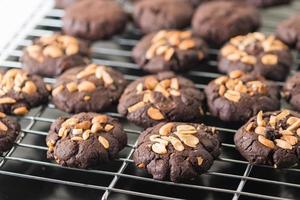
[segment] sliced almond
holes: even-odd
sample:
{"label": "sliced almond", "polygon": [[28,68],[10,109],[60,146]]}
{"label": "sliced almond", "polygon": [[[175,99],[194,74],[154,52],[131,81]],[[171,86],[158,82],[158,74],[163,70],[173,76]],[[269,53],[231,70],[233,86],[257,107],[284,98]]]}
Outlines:
{"label": "sliced almond", "polygon": [[85,69],[79,72],[76,76],[77,79],[80,79],[85,77],[88,76],[95,74],[96,70],[97,69],[92,70],[94,69],[89,70],[88,71],[86,67]]}
{"label": "sliced almond", "polygon": [[290,113],[289,110],[283,110],[283,111],[279,113],[276,117],[277,121],[279,121],[286,118]]}
{"label": "sliced almond", "polygon": [[108,149],[109,147],[109,143],[107,139],[102,136],[99,136],[98,139],[98,141],[102,144],[105,149]]}
{"label": "sliced almond", "polygon": [[103,127],[98,123],[93,123],[91,127],[91,133],[97,133],[101,130],[102,130]]}
{"label": "sliced almond", "polygon": [[0,130],[3,131],[7,131],[8,129],[8,128],[1,120],[0,123]]}
{"label": "sliced almond", "polygon": [[129,109],[127,109],[129,113],[134,112],[144,107],[145,107],[146,103],[145,105],[145,102],[141,101],[142,102],[139,102],[129,107],[127,108]]}
{"label": "sliced almond", "polygon": [[152,146],[152,151],[158,154],[166,154],[167,152],[166,146],[160,143],[154,143]]}
{"label": "sliced almond", "polygon": [[277,55],[269,54],[265,54],[267,55],[262,56],[261,61],[263,64],[268,65],[274,65],[278,63],[278,59]]}
{"label": "sliced almond", "polygon": [[173,146],[175,150],[179,151],[183,151],[184,149],[184,147],[180,140],[175,137],[171,136],[170,135],[169,140]]}
{"label": "sliced almond", "polygon": [[50,45],[46,47],[43,50],[43,54],[46,56],[52,57],[53,58],[57,58],[63,56],[63,51],[58,47],[54,45]]}
{"label": "sliced almond", "polygon": [[141,93],[143,90],[143,84],[141,83],[139,83],[136,87],[137,94]]}
{"label": "sliced almond", "polygon": [[75,135],[81,135],[83,133],[83,129],[72,129],[72,134]]}
{"label": "sliced almond", "polygon": [[157,84],[154,90],[154,91],[162,93],[164,96],[168,98],[170,95],[170,94],[164,87],[159,84],[158,85]]}
{"label": "sliced almond", "polygon": [[225,57],[226,57],[231,54],[237,51],[237,48],[234,46],[230,44],[229,45],[225,45],[221,50],[221,54]]}
{"label": "sliced almond", "polygon": [[6,114],[2,112],[0,112],[0,118],[2,118],[6,117]]}
{"label": "sliced almond", "polygon": [[147,110],[147,114],[151,119],[156,120],[160,120],[164,119],[164,116],[157,108],[151,107]]}
{"label": "sliced almond", "polygon": [[78,86],[78,91],[81,92],[92,92],[96,90],[96,86],[93,82],[87,81],[82,81]]}
{"label": "sliced almond", "polygon": [[227,90],[224,95],[224,97],[230,101],[235,102],[239,102],[239,101],[241,97],[239,92],[231,90]]}
{"label": "sliced almond", "polygon": [[24,115],[28,113],[29,112],[28,109],[24,106],[16,108],[13,110],[13,112],[16,116],[17,115]]}
{"label": "sliced almond", "polygon": [[239,70],[234,70],[236,71],[233,71],[229,73],[229,77],[233,79],[236,79],[240,77],[244,74],[243,72]]}
{"label": "sliced almond", "polygon": [[66,83],[66,87],[70,93],[75,92],[77,90],[78,86],[76,82],[71,82],[67,84]]}
{"label": "sliced almond", "polygon": [[154,77],[153,76],[149,76],[145,78],[144,83],[145,87],[150,90],[153,90],[156,86],[158,84],[158,80]]}
{"label": "sliced almond", "polygon": [[174,125],[173,123],[167,123],[162,126],[161,127],[159,130],[159,134],[163,136],[166,136],[170,134],[172,129]]}
{"label": "sliced almond", "polygon": [[92,123],[107,123],[108,119],[108,116],[104,115],[98,115],[94,117],[93,116]]}
{"label": "sliced almond", "polygon": [[284,135],[280,138],[286,141],[291,145],[294,145],[298,143],[298,138],[294,136],[290,135]]}
{"label": "sliced almond", "polygon": [[171,88],[175,90],[179,90],[179,82],[177,78],[173,78],[171,79],[170,88]]}
{"label": "sliced almond", "polygon": [[275,143],[274,145],[273,141],[270,140],[261,135],[258,136],[258,141],[265,146],[271,148],[272,150],[275,146]]}
{"label": "sliced almond", "polygon": [[300,119],[296,117],[290,117],[288,118],[286,123],[289,125],[291,125],[298,121]]}
{"label": "sliced almond", "polygon": [[26,81],[26,82],[23,88],[22,87],[22,92],[24,92],[31,95],[32,94],[36,92],[37,90],[37,88],[33,81]]}
{"label": "sliced almond", "polygon": [[173,48],[169,48],[164,55],[164,59],[167,61],[169,61],[172,57],[174,55],[175,51]]}
{"label": "sliced almond", "polygon": [[178,48],[181,50],[187,50],[195,47],[196,45],[195,40],[191,39],[188,39],[184,40],[179,44]]}
{"label": "sliced almond", "polygon": [[61,92],[63,91],[64,87],[64,85],[59,85],[59,86],[52,90],[52,96],[56,96]]}
{"label": "sliced almond", "polygon": [[284,130],[280,132],[282,135],[294,135],[294,133],[288,130]]}
{"label": "sliced almond", "polygon": [[216,79],[215,80],[214,82],[218,85],[221,85],[225,83],[228,79],[228,77],[226,76],[222,76]]}
{"label": "sliced almond", "polygon": [[266,123],[263,118],[263,113],[261,110],[257,115],[257,119],[256,122],[257,120],[257,125],[260,126],[265,127],[266,125]]}
{"label": "sliced almond", "polygon": [[177,134],[177,135],[184,144],[190,147],[191,147],[195,148],[198,143],[199,143],[199,139],[193,135],[187,135]]}
{"label": "sliced almond", "polygon": [[79,123],[77,123],[74,127],[77,129],[84,129],[82,130],[90,129],[91,125],[91,122],[89,121],[83,121]]}
{"label": "sliced almond", "polygon": [[286,130],[293,131],[296,129],[298,129],[300,126],[300,118],[299,120],[295,122],[286,129]]}
{"label": "sliced almond", "polygon": [[161,81],[160,82],[159,84],[166,89],[170,87],[171,81],[170,79],[166,79]]}
{"label": "sliced almond", "polygon": [[87,140],[90,136],[91,130],[85,130],[82,135],[83,140]]}
{"label": "sliced almond", "polygon": [[287,149],[291,150],[293,148],[291,144],[290,145],[287,141],[280,139],[275,139],[276,145],[277,146],[283,149]]}
{"label": "sliced almond", "polygon": [[250,132],[253,127],[254,123],[252,122],[251,122],[246,126],[245,130],[249,132],[249,130]]}
{"label": "sliced almond", "polygon": [[75,136],[70,139],[73,141],[82,141],[83,139],[83,138],[79,136]]}
{"label": "sliced almond", "polygon": [[266,133],[265,132],[266,128],[261,126],[257,126],[259,127],[256,127],[254,132],[257,134],[265,136]]}
{"label": "sliced almond", "polygon": [[277,119],[276,116],[271,115],[269,121],[269,125],[270,123],[271,127],[275,128]]}
{"label": "sliced almond", "polygon": [[114,81],[109,73],[104,70],[102,76],[104,82],[106,86],[113,84]]}
{"label": "sliced almond", "polygon": [[197,133],[197,131],[195,127],[191,125],[187,125],[187,124],[185,125],[178,125],[176,128],[177,133],[180,134],[193,134]]}
{"label": "sliced almond", "polygon": [[16,103],[16,100],[10,97],[3,97],[1,98],[0,99],[0,104],[12,104]]}
{"label": "sliced almond", "polygon": [[67,56],[75,54],[79,52],[79,45],[74,43],[75,44],[70,44],[66,47],[65,51],[66,55],[69,55]]}
{"label": "sliced almond", "polygon": [[110,124],[106,124],[104,128],[105,131],[107,132],[111,131],[114,127],[114,126]]}
{"label": "sliced almond", "polygon": [[173,96],[180,96],[181,94],[179,91],[175,90],[169,90],[169,93]]}
{"label": "sliced almond", "polygon": [[63,122],[61,126],[67,128],[69,128],[76,125],[78,123],[78,119],[76,118],[70,118],[68,119],[64,122]]}

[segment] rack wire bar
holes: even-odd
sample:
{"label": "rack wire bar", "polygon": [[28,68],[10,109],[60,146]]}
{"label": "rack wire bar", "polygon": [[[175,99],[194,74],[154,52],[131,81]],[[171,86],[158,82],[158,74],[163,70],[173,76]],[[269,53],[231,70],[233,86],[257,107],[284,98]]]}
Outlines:
{"label": "rack wire bar", "polygon": [[[269,166],[253,166],[243,159],[235,149],[233,141],[233,136],[238,126],[223,123],[208,114],[204,122],[215,127],[220,131],[222,153],[209,171],[194,182],[188,183],[175,183],[168,181],[160,181],[154,180],[141,170],[135,168],[132,158],[133,153],[137,143],[137,139],[142,129],[130,123],[114,110],[109,110],[106,114],[120,119],[129,138],[129,142],[116,160],[106,166],[101,166],[97,169],[88,170],[64,167],[50,161],[46,160],[46,150],[45,139],[50,125],[58,116],[67,114],[56,109],[54,105],[50,103],[49,104],[32,110],[28,115],[18,119],[22,126],[22,133],[11,150],[0,156],[0,180],[4,177],[11,181],[11,185],[22,179],[34,181],[34,184],[51,186],[54,191],[60,190],[64,185],[65,193],[84,190],[95,190],[97,195],[89,199],[164,199],[169,200],[202,198],[207,199],[231,199],[235,200],[252,199],[268,199],[275,200],[300,199],[300,168],[296,167],[288,169],[277,170]],[[20,58],[24,47],[31,44],[34,38],[60,31],[62,24],[61,18],[64,14],[63,10],[53,8],[53,3],[43,3],[32,18],[20,31],[16,37],[5,49],[0,52],[0,66],[7,68],[21,68]],[[92,46],[92,57],[94,62],[110,66],[122,71],[126,79],[132,81],[144,74],[131,59],[131,50],[141,36],[140,32],[130,24],[125,34],[113,38],[109,41],[100,41]],[[209,81],[219,76],[216,58],[218,53],[218,49],[209,49],[210,60],[206,66],[197,66],[192,70],[183,74],[195,82],[197,87],[202,90]],[[288,17],[295,12],[300,12],[300,1],[294,1],[293,5],[274,8],[261,11],[264,21],[262,32],[271,33],[278,22]],[[300,64],[300,56],[295,52],[295,58],[294,73]],[[85,195],[81,196],[63,196],[67,199],[83,199]],[[54,83],[56,79],[50,78],[43,78],[48,83]],[[123,0],[122,4],[127,4],[127,0]],[[283,85],[282,81],[276,84]]]}

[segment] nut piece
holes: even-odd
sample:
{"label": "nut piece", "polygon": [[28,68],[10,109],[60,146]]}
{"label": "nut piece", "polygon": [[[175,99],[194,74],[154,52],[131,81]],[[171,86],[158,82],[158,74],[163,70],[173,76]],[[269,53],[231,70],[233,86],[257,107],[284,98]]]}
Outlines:
{"label": "nut piece", "polygon": [[99,136],[98,139],[98,141],[102,144],[105,149],[108,149],[109,147],[109,143],[107,139],[102,136]]}
{"label": "nut piece", "polygon": [[0,104],[11,104],[16,103],[16,100],[12,98],[8,97],[2,97],[4,98],[0,98]]}
{"label": "nut piece", "polygon": [[89,81],[82,81],[78,86],[79,93],[80,92],[92,92],[96,90],[96,85],[93,83]]}
{"label": "nut piece", "polygon": [[197,156],[197,162],[198,166],[201,166],[204,160],[200,155],[198,158]]}
{"label": "nut piece", "polygon": [[93,123],[92,127],[91,128],[91,133],[96,133],[102,129],[103,127],[98,123]]}
{"label": "nut piece", "polygon": [[196,45],[194,40],[192,39],[187,39],[183,41],[179,44],[178,48],[181,50],[187,50],[195,47]]}
{"label": "nut piece", "polygon": [[30,95],[36,92],[37,90],[37,88],[35,84],[31,81],[26,81],[26,82],[23,88],[22,87],[22,92],[24,92]]}
{"label": "nut piece", "polygon": [[129,109],[127,109],[129,113],[134,112],[140,109],[141,108],[143,108],[146,104],[142,101],[140,102],[139,102],[129,107],[127,108]]}
{"label": "nut piece", "polygon": [[0,118],[2,118],[6,117],[6,114],[2,112],[0,112]]}
{"label": "nut piece", "polygon": [[150,107],[147,111],[148,116],[152,119],[155,120],[160,120],[164,119],[164,115],[157,109],[153,107]]}
{"label": "nut piece", "polygon": [[259,127],[256,127],[254,132],[257,134],[265,136],[265,132],[266,128],[261,126],[257,126]]}
{"label": "nut piece", "polygon": [[75,54],[79,52],[79,45],[74,43],[75,44],[70,44],[66,47],[65,51],[66,55],[71,55]]}
{"label": "nut piece", "polygon": [[107,123],[108,119],[109,118],[105,115],[98,115],[94,117],[93,116],[92,123]]}
{"label": "nut piece", "polygon": [[111,131],[114,127],[114,126],[110,124],[106,124],[108,125],[105,125],[104,130],[107,132]]}
{"label": "nut piece", "polygon": [[82,136],[83,140],[87,140],[89,138],[91,131],[89,130],[87,130],[83,132]]}
{"label": "nut piece", "polygon": [[83,133],[83,129],[72,129],[72,134],[75,135],[81,135]]}
{"label": "nut piece", "polygon": [[233,71],[229,73],[229,77],[232,79],[236,79],[242,76],[243,74],[243,72],[239,70],[234,70],[236,71]]}
{"label": "nut piece", "polygon": [[184,149],[184,147],[180,140],[175,137],[171,136],[170,135],[169,140],[173,146],[175,150],[179,151],[183,151]]}
{"label": "nut piece", "polygon": [[8,129],[8,128],[1,120],[0,122],[0,131],[7,131]]}
{"label": "nut piece", "polygon": [[78,129],[84,129],[85,130],[90,128],[91,126],[91,125],[90,121],[83,121],[75,125],[75,128]]}
{"label": "nut piece", "polygon": [[224,93],[224,97],[230,101],[235,102],[239,102],[239,101],[241,97],[239,92],[232,90],[227,90],[225,94]]}
{"label": "nut piece", "polygon": [[43,53],[46,57],[47,56],[54,58],[57,58],[63,56],[63,51],[58,47],[54,45],[50,45],[46,47],[45,47],[43,51]]}
{"label": "nut piece", "polygon": [[179,82],[177,78],[173,78],[171,79],[170,88],[171,88],[175,90],[178,90],[179,88]]}
{"label": "nut piece", "polygon": [[275,146],[273,142],[273,141],[270,140],[261,135],[258,136],[258,141],[265,146],[271,148],[272,150]]}
{"label": "nut piece", "polygon": [[245,130],[249,132],[249,130],[250,132],[253,127],[254,123],[252,122],[251,122],[246,126]]}
{"label": "nut piece", "polygon": [[82,141],[83,139],[83,138],[79,136],[75,136],[70,139],[73,141]]}
{"label": "nut piece", "polygon": [[284,135],[280,138],[286,141],[291,145],[295,145],[298,141],[298,138],[292,135]]}
{"label": "nut piece", "polygon": [[257,115],[257,122],[258,126],[260,126],[264,127],[266,124],[264,120],[263,119],[263,113],[261,110]]}
{"label": "nut piece", "polygon": [[23,107],[19,107],[14,109],[13,112],[14,114],[19,115],[24,115],[28,113],[29,112],[27,108],[24,106]]}
{"label": "nut piece", "polygon": [[175,52],[175,51],[173,48],[169,48],[166,52],[164,56],[164,59],[167,61],[169,61],[172,57]]}
{"label": "nut piece", "polygon": [[191,125],[178,125],[176,128],[178,134],[184,134],[184,135],[188,134],[192,134],[197,133],[197,131],[195,127]]}
{"label": "nut piece", "polygon": [[59,85],[59,86],[52,90],[52,96],[56,96],[57,95],[64,89],[64,85]]}
{"label": "nut piece", "polygon": [[146,77],[144,81],[144,84],[147,89],[152,90],[153,90],[158,83],[158,81],[155,77],[151,76],[147,77]]}
{"label": "nut piece", "polygon": [[195,148],[198,143],[199,143],[199,139],[193,135],[185,135],[177,134],[177,135],[184,144],[190,147]]}
{"label": "nut piece", "polygon": [[77,89],[77,83],[73,82],[69,82],[71,83],[66,84],[66,87],[70,93],[75,92]]}
{"label": "nut piece", "polygon": [[163,144],[159,143],[154,143],[152,146],[152,151],[158,154],[166,154],[167,153],[167,149],[166,148]]}
{"label": "nut piece", "polygon": [[261,61],[263,64],[268,65],[274,65],[278,63],[278,57],[275,55],[271,54],[267,54],[263,56],[262,55]]}
{"label": "nut piece", "polygon": [[170,134],[173,126],[173,123],[166,123],[166,124],[162,126],[159,130],[159,134],[163,136],[166,136]]}
{"label": "nut piece", "polygon": [[284,140],[280,139],[275,139],[276,145],[281,148],[286,149],[292,150],[291,149],[293,148],[291,144],[290,144]]}

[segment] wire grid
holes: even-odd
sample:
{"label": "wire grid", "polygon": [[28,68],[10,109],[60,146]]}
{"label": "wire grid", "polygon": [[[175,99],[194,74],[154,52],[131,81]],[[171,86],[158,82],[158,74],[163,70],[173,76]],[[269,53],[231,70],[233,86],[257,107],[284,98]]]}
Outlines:
{"label": "wire grid", "polygon": [[[35,182],[34,186],[38,185],[42,188],[46,184],[47,189],[51,188],[48,194],[55,199],[53,192],[64,188],[65,199],[83,198],[76,191],[89,191],[83,195],[89,199],[193,199],[197,198],[206,199],[252,199],[256,198],[265,199],[297,199],[300,195],[300,168],[277,170],[267,166],[253,166],[244,160],[235,149],[233,142],[233,136],[239,125],[224,123],[208,115],[204,121],[206,124],[215,126],[220,132],[222,143],[222,154],[207,173],[202,175],[199,180],[191,183],[174,183],[167,181],[155,181],[143,171],[135,168],[131,157],[136,145],[136,140],[142,129],[129,123],[113,109],[106,113],[121,120],[129,137],[129,143],[121,153],[120,157],[111,163],[94,170],[87,170],[63,167],[45,159],[47,148],[44,141],[50,124],[59,116],[67,114],[57,110],[51,103],[42,107],[32,109],[28,115],[18,119],[22,126],[22,134],[11,150],[0,157],[0,180],[4,177],[8,179],[13,179],[13,185],[18,181],[26,180]],[[123,35],[114,37],[109,41],[99,42],[92,47],[92,56],[95,63],[102,64],[114,67],[122,72],[129,81],[145,74],[131,60],[131,49],[142,35],[133,26],[129,26],[127,31]],[[63,10],[54,9],[48,4],[43,17],[37,16],[37,20],[32,19],[33,22],[24,28],[8,48],[0,56],[0,65],[6,68],[20,68],[22,64],[18,61],[22,53],[22,49],[31,43],[32,39],[61,30],[62,23],[60,18],[65,14]],[[195,82],[197,87],[202,90],[209,81],[220,75],[217,70],[216,61],[218,50],[211,49],[208,63],[183,74]],[[262,32],[271,33],[278,22],[287,17],[292,13],[300,11],[300,2],[295,1],[293,6],[286,6],[262,11],[264,22]],[[299,56],[295,53],[295,61],[294,72],[300,64]],[[53,83],[56,79],[44,78],[46,82]],[[71,195],[74,191],[76,195]]]}

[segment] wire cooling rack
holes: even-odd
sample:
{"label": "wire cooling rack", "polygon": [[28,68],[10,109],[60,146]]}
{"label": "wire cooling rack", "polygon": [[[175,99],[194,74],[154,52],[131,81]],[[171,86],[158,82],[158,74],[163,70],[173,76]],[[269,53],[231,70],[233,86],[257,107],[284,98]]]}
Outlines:
{"label": "wire cooling rack", "polygon": [[[300,199],[300,168],[295,168],[278,170],[267,166],[253,166],[244,160],[235,149],[233,142],[233,136],[239,125],[224,123],[208,115],[204,121],[207,125],[216,126],[220,133],[222,144],[222,154],[207,173],[202,175],[199,180],[189,183],[174,183],[166,181],[158,181],[154,180],[142,170],[136,168],[132,160],[132,155],[137,139],[142,129],[129,123],[113,109],[106,113],[121,120],[129,137],[129,143],[121,153],[119,158],[94,170],[86,170],[62,167],[46,159],[46,151],[45,138],[50,125],[58,116],[68,115],[56,109],[52,104],[33,109],[27,116],[18,119],[22,126],[22,134],[10,151],[0,156],[0,199],[73,199],[168,199],[172,200],[179,199],[278,199]],[[53,4],[48,1],[44,1],[31,18],[20,30],[13,41],[0,53],[0,66],[7,68],[21,68],[19,60],[23,48],[31,43],[32,39],[61,30],[63,10],[53,9]],[[108,41],[97,42],[92,48],[92,56],[95,63],[111,66],[121,71],[129,81],[145,74],[132,61],[130,57],[132,48],[141,36],[138,30],[130,25],[125,33]],[[208,63],[197,67],[183,75],[194,81],[201,91],[209,81],[220,75],[217,70],[216,61],[218,50],[211,48]],[[262,32],[271,33],[278,22],[297,12],[300,13],[300,2],[295,0],[293,5],[262,10],[263,22]],[[298,69],[300,62],[299,56],[295,52],[295,61],[294,72]],[[45,82],[52,83],[56,80],[45,78]]]}

